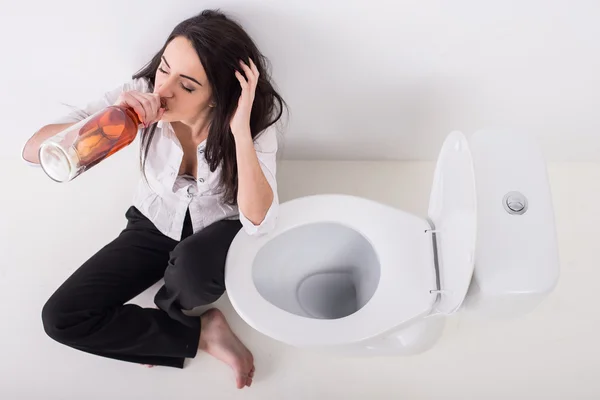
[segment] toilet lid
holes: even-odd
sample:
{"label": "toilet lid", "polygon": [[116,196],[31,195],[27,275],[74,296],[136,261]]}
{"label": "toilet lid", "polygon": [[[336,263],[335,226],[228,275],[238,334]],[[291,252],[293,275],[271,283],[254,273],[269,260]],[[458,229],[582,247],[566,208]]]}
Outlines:
{"label": "toilet lid", "polygon": [[471,154],[466,136],[459,132],[452,132],[446,139],[440,151],[435,171],[429,205],[428,216],[434,225],[437,249],[437,254],[440,297],[436,307],[437,312],[444,314],[450,314],[456,312],[462,303],[468,290],[474,269],[474,260],[476,240],[476,202],[475,179]]}

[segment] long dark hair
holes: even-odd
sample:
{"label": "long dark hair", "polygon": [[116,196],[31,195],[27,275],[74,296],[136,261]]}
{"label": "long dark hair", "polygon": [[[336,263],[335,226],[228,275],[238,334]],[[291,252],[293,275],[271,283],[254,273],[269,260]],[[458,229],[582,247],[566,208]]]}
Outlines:
{"label": "long dark hair", "polygon": [[[206,161],[213,173],[220,164],[222,170],[219,186],[223,194],[224,203],[233,204],[237,203],[238,179],[235,142],[230,130],[229,124],[237,105],[242,89],[233,71],[238,70],[245,78],[244,72],[239,65],[240,58],[249,66],[249,57],[253,60],[260,74],[250,118],[250,128],[253,139],[262,131],[275,123],[281,118],[285,102],[274,88],[271,82],[268,60],[258,49],[253,41],[240,25],[218,10],[206,10],[197,15],[185,20],[177,25],[169,36],[161,50],[153,57],[151,61],[133,76],[134,79],[145,78],[153,91],[155,74],[167,45],[176,37],[185,37],[191,42],[201,61],[213,91],[213,100],[216,106],[212,111],[205,152]],[[140,164],[144,178],[146,160],[151,142],[155,132],[156,124],[142,130],[140,152]]]}

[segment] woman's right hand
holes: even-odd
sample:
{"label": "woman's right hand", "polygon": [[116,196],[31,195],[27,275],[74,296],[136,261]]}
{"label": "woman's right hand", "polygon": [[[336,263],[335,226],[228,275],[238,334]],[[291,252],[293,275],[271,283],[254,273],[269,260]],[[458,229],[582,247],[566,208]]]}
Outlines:
{"label": "woman's right hand", "polygon": [[161,107],[160,95],[153,93],[144,93],[137,91],[129,91],[121,93],[114,105],[119,106],[130,106],[138,115],[145,127],[147,127],[161,119],[165,109]]}

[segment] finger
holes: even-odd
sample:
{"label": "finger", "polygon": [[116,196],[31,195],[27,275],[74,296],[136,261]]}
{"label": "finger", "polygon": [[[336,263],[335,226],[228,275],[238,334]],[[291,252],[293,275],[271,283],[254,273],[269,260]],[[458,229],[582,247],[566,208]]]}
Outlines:
{"label": "finger", "polygon": [[140,102],[145,111],[146,118],[144,122],[148,125],[154,120],[158,112],[158,108],[160,107],[159,100],[157,95],[137,92],[130,93]]}
{"label": "finger", "polygon": [[254,84],[256,80],[256,78],[252,69],[246,64],[241,60],[240,59],[240,64],[245,73],[248,80],[251,84]]}
{"label": "finger", "polygon": [[147,94],[142,94],[142,96],[146,98],[150,104],[151,108],[150,114],[147,113],[147,117],[148,121],[146,121],[148,126],[158,121],[159,120],[158,116],[161,108],[160,96],[155,93],[151,93]]}
{"label": "finger", "polygon": [[132,96],[131,92],[126,92],[121,95],[122,98],[121,105],[125,105],[130,107],[134,109],[143,124],[145,122],[146,116],[144,108],[136,97]]}
{"label": "finger", "polygon": [[243,90],[247,89],[248,87],[248,83],[240,72],[236,70],[235,73],[236,76]]}
{"label": "finger", "polygon": [[148,122],[148,126],[149,125],[153,124],[161,120],[163,116],[166,111],[166,109],[161,107],[158,110],[156,117]]}
{"label": "finger", "polygon": [[158,115],[156,119],[156,121],[160,121],[162,118],[165,112],[165,109],[164,108],[160,108],[159,111]]}
{"label": "finger", "polygon": [[256,78],[259,79],[257,78],[261,75],[260,74],[256,65],[250,57],[250,66],[252,70],[253,71]]}
{"label": "finger", "polygon": [[156,120],[162,105],[160,95],[157,93],[153,93],[149,94],[149,99],[151,102],[156,115],[155,119]]}
{"label": "finger", "polygon": [[131,95],[135,97],[139,101],[143,107],[145,111],[145,118],[144,122],[149,125],[155,120],[158,113],[158,109],[160,108],[160,100],[158,94],[150,94],[135,92],[131,92]]}
{"label": "finger", "polygon": [[160,108],[156,117],[156,118],[152,120],[149,124],[150,125],[159,122],[161,119],[162,121],[163,116],[166,111],[164,108]]}

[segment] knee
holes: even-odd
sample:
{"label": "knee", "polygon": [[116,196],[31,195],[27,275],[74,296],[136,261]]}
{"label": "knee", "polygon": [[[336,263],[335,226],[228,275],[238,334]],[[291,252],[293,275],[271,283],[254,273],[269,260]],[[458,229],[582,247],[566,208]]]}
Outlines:
{"label": "knee", "polygon": [[47,301],[43,307],[41,315],[44,330],[49,337],[59,342],[64,342],[64,330],[60,328],[63,325],[61,316],[62,314],[61,308],[58,302],[53,298],[52,298]]}
{"label": "knee", "polygon": [[170,289],[182,293],[182,305],[186,308],[192,308],[201,305],[209,304],[219,299],[225,291],[224,276],[224,262],[210,255],[210,251],[202,252],[202,248],[197,247],[182,242],[173,252],[170,263],[165,273],[165,285]]}
{"label": "knee", "polygon": [[75,327],[71,321],[71,320],[67,306],[69,300],[63,300],[54,294],[43,306],[41,316],[44,330],[49,337],[62,344],[68,344],[77,339],[76,336]]}

